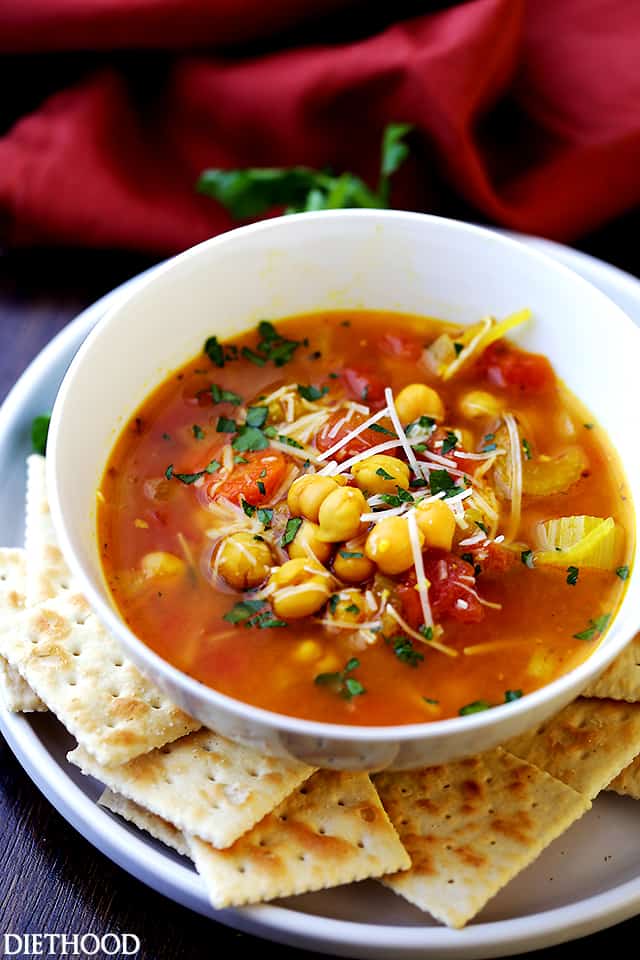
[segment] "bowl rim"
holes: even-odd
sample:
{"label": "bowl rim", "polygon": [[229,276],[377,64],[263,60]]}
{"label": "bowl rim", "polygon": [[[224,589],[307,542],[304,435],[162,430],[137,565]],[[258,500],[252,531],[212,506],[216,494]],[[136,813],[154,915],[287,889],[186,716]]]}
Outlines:
{"label": "bowl rim", "polygon": [[[584,661],[544,686],[514,701],[474,714],[408,724],[354,725],[315,721],[262,708],[220,692],[191,677],[162,657],[137,637],[120,616],[113,603],[105,599],[95,587],[75,551],[67,531],[57,477],[58,436],[64,430],[61,411],[77,370],[112,319],[146,293],[159,279],[191,260],[245,236],[279,230],[286,224],[294,225],[302,220],[335,221],[351,219],[378,221],[421,222],[434,228],[472,235],[508,250],[518,249],[519,254],[538,263],[543,270],[563,276],[574,285],[582,286],[615,317],[619,329],[625,329],[640,342],[640,332],[626,312],[592,283],[540,250],[526,246],[513,237],[480,225],[424,213],[400,210],[346,208],[281,216],[239,226],[194,245],[137,276],[137,281],[100,318],[76,353],[63,378],[52,411],[46,458],[47,482],[52,520],[63,554],[91,606],[104,624],[125,647],[136,650],[135,659],[148,662],[168,683],[177,686],[187,697],[208,700],[211,706],[238,719],[296,737],[305,736],[321,740],[384,744],[434,740],[463,733],[474,734],[499,726],[510,717],[516,725],[518,719],[545,707],[548,701],[566,702],[587,686],[588,682],[602,672],[632,639],[638,628],[631,621],[630,588],[640,580],[637,563],[639,508],[634,499],[635,536],[630,575],[619,607],[603,638]],[[603,643],[613,628],[620,633],[613,642]]]}

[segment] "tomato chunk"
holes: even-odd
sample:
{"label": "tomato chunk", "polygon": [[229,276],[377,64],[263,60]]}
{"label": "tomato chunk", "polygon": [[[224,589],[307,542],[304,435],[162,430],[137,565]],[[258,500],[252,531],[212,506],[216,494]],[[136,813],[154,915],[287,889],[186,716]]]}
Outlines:
{"label": "tomato chunk", "polygon": [[467,552],[473,559],[473,567],[479,566],[478,575],[502,575],[519,563],[518,557],[514,551],[495,543],[488,543],[470,547]]}
{"label": "tomato chunk", "polygon": [[448,616],[465,623],[478,623],[484,618],[485,610],[475,595],[475,586],[474,567],[459,557],[445,551],[432,549],[425,554],[425,575],[430,584],[429,599],[435,620]]}
{"label": "tomato chunk", "polygon": [[230,476],[220,483],[213,479],[209,487],[209,494],[212,498],[223,497],[238,504],[243,499],[251,505],[260,505],[270,500],[284,479],[289,459],[278,451],[269,449],[241,454],[248,462],[236,464]]}
{"label": "tomato chunk", "polygon": [[521,352],[503,341],[498,340],[488,347],[478,362],[479,367],[483,370],[488,380],[496,386],[504,388],[517,388],[521,390],[541,390],[552,385],[554,381],[554,374],[549,360],[541,355]]}
{"label": "tomato chunk", "polygon": [[[344,412],[336,411],[316,436],[315,443],[318,451],[323,452],[329,449],[355,429],[367,419],[363,415],[354,413],[348,421],[341,425],[337,431],[333,432],[335,425],[345,417]],[[382,443],[392,438],[381,432],[367,428],[333,455],[331,459],[341,462]],[[394,448],[386,452],[392,456],[396,453]]]}
{"label": "tomato chunk", "polygon": [[381,353],[389,355],[398,359],[415,362],[420,359],[423,348],[421,341],[407,334],[395,332],[385,332],[380,339],[379,348]]}
{"label": "tomato chunk", "polygon": [[341,370],[340,377],[346,390],[352,398],[359,402],[374,406],[384,401],[384,393],[385,385],[381,378],[372,372],[363,368],[349,367]]}

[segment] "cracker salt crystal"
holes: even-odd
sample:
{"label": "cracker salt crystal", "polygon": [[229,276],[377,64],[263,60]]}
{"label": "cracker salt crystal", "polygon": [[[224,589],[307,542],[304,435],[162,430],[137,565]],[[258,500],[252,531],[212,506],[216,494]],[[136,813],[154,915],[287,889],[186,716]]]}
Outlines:
{"label": "cracker salt crystal", "polygon": [[602,790],[629,764],[640,751],[640,704],[631,704],[620,701],[579,698],[533,731],[520,735],[503,745],[514,754],[546,771],[591,800]]}
{"label": "cracker salt crystal", "polygon": [[632,640],[597,679],[590,684],[583,692],[583,697],[608,698],[630,702],[640,702],[640,633]]}
{"label": "cracker salt crystal", "polygon": [[494,895],[522,870],[537,858],[543,849],[589,809],[591,801],[539,769],[498,748],[468,759],[422,770],[375,775],[374,781],[382,802],[412,861],[410,870],[382,879],[383,884],[449,926],[460,928],[476,915]]}
{"label": "cracker salt crystal", "polygon": [[103,764],[123,763],[198,728],[200,724],[179,709],[129,661],[124,657],[118,644],[102,625],[83,596],[66,594],[16,614],[9,622],[0,622],[0,652],[80,743]]}
{"label": "cracker salt crystal", "polygon": [[97,762],[85,749],[77,748],[68,755],[69,760],[116,792],[132,800],[187,833],[195,834],[218,847],[227,847],[274,808],[313,773],[313,768],[298,761],[268,757],[251,748],[230,741],[208,730],[201,730],[120,766],[105,767]]}
{"label": "cracker salt crystal", "polygon": [[106,788],[97,803],[143,830],[184,856],[190,857],[189,847],[181,831],[172,824],[132,801]]}
{"label": "cracker salt crystal", "polygon": [[228,849],[219,850],[193,836],[187,836],[194,862],[206,885],[212,904],[217,908],[260,902],[327,888],[409,868],[409,858],[383,808],[368,775],[323,770],[318,772]]}
{"label": "cracker salt crystal", "polygon": [[27,576],[25,592],[27,606],[32,606],[43,601],[60,596],[64,591],[79,592],[59,546],[52,522],[46,484],[46,462],[44,457],[34,453],[27,460],[27,480],[25,534],[25,545],[27,560]]}
{"label": "cracker salt crystal", "polygon": [[[26,564],[25,551],[18,548],[0,548],[0,621],[6,618],[9,623],[13,616],[24,608],[25,600]],[[13,712],[24,712],[45,711],[46,707],[19,674],[4,658],[0,656],[0,697],[7,709]]]}

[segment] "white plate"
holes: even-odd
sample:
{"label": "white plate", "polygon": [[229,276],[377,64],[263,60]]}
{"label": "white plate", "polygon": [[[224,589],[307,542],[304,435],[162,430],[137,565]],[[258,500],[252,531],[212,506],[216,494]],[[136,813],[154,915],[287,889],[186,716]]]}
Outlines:
{"label": "white plate", "polygon": [[[466,958],[493,958],[551,945],[599,930],[640,912],[640,808],[637,803],[612,795],[601,795],[590,812],[545,851],[539,859],[503,890],[465,930],[453,931],[431,922],[429,917],[372,881],[262,906],[217,912],[209,906],[202,884],[190,863],[94,804],[102,787],[65,762],[65,754],[74,742],[54,718],[43,714],[28,718],[0,711],[0,729],[25,770],[58,811],[103,853],[149,886],[178,902],[227,925],[280,942],[337,955],[361,958]],[[96,321],[130,285],[140,282],[135,278],[94,304],[58,335],[32,363],[0,408],[0,544],[23,544],[24,461],[28,451],[31,419],[52,405],[59,383],[74,353]],[[640,281],[591,257],[541,239],[523,239],[573,268],[608,294],[640,324]]]}

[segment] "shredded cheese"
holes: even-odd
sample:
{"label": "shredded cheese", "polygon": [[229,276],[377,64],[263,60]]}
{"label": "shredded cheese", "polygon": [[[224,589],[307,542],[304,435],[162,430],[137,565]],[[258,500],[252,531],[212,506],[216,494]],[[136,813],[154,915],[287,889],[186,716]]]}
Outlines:
{"label": "shredded cheese", "polygon": [[[334,454],[345,446],[352,440],[378,421],[389,415],[389,411],[386,408],[373,415],[343,437],[327,450],[320,454],[319,459],[323,461],[331,458]],[[397,446],[397,442],[392,445]]]}
{"label": "shredded cheese", "polygon": [[422,474],[413,450],[400,421],[395,405],[393,393],[390,387],[386,387],[384,392],[387,403],[388,412],[399,440],[405,452],[407,459],[412,470],[416,476],[421,477]]}
{"label": "shredded cheese", "polygon": [[418,531],[415,509],[411,509],[407,517],[408,529],[417,581],[417,585],[422,609],[424,624],[428,627],[433,627],[433,618],[428,596],[428,588]]}
{"label": "shredded cheese", "polygon": [[509,433],[511,462],[511,513],[506,536],[508,540],[515,540],[520,524],[522,493],[522,461],[520,437],[515,419],[511,413],[504,413],[503,419]]}
{"label": "shredded cheese", "polygon": [[440,643],[435,639],[428,640],[421,634],[413,629],[401,616],[393,606],[389,604],[386,608],[386,612],[394,619],[408,636],[421,642],[449,656],[454,657],[458,657],[458,652],[452,648]]}

